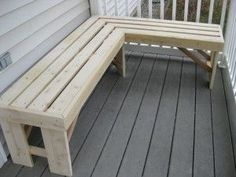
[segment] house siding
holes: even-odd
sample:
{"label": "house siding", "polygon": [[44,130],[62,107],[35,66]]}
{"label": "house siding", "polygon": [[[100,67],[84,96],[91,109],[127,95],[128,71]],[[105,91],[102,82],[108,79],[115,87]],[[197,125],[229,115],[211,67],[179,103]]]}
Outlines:
{"label": "house siding", "polygon": [[[35,1],[31,0],[23,0],[19,1],[0,1],[0,55],[4,54],[6,52],[10,53],[12,64],[0,73],[0,94],[21,75],[26,71],[50,50],[90,16],[89,4],[88,0],[55,0],[51,1],[45,0],[39,0]],[[5,142],[0,128],[0,141],[6,149]]]}

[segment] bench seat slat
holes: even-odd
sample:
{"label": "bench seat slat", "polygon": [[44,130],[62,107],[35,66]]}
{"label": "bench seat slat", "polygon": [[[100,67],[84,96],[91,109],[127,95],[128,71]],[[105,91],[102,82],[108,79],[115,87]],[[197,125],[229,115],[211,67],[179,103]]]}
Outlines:
{"label": "bench seat slat", "polygon": [[47,109],[63,90],[66,86],[73,78],[76,74],[80,75],[80,71],[79,71],[90,58],[102,44],[103,42],[107,37],[113,31],[114,27],[110,25],[107,25],[87,44],[85,48],[81,50],[69,64],[68,66],[64,68],[58,76],[48,85],[32,103],[29,107],[29,109],[33,109],[37,110],[46,111]]}
{"label": "bench seat slat", "polygon": [[218,32],[206,31],[199,31],[201,30],[194,28],[196,29],[180,29],[176,28],[160,27],[146,25],[140,24],[118,24],[114,23],[113,25],[116,27],[126,28],[131,29],[142,29],[155,31],[164,32],[170,32],[181,34],[202,36],[219,37],[221,37],[219,31]]}
{"label": "bench seat slat", "polygon": [[104,20],[108,23],[117,24],[125,24],[142,25],[148,26],[163,27],[177,29],[181,30],[182,29],[196,30],[196,29],[200,31],[211,32],[216,32],[214,33],[219,34],[219,28],[210,26],[198,26],[198,27],[190,25],[177,24],[173,23],[167,23],[157,22],[141,21],[129,20],[111,19],[102,19]]}
{"label": "bench seat slat", "polygon": [[8,121],[17,123],[21,124],[30,125],[34,126],[47,128],[61,130],[65,130],[64,117],[61,115],[54,113],[50,113],[38,111],[31,110],[13,107],[6,106],[4,105],[0,105],[0,113],[1,111],[0,118],[3,119],[7,119]]}
{"label": "bench seat slat", "polygon": [[187,25],[197,27],[204,27],[215,28],[215,29],[219,28],[219,25],[215,24],[199,23],[195,22],[183,21],[172,20],[162,19],[154,19],[146,18],[142,18],[134,17],[136,18],[130,17],[125,17],[121,16],[123,17],[117,16],[100,16],[99,19],[113,19],[127,21],[131,21],[152,22],[159,23],[170,24],[174,24]]}
{"label": "bench seat slat", "polygon": [[87,98],[95,87],[96,85],[111,62],[120,49],[124,42],[124,33],[119,30],[115,30],[104,42],[101,46],[91,58],[84,66],[80,71],[80,74],[76,75],[76,76],[50,107],[47,112],[63,114],[65,118],[65,122],[67,129],[77,115]]}
{"label": "bench seat slat", "polygon": [[10,86],[0,98],[0,104],[4,104],[8,105],[35,80],[48,66],[70,46],[76,40],[94,23],[97,21],[98,17],[93,17],[91,18],[85,22],[78,28],[69,35],[61,42],[46,55],[35,65],[12,85]]}
{"label": "bench seat slat", "polygon": [[221,51],[223,48],[224,41],[220,38],[210,37],[209,36],[205,37],[200,37],[196,35],[187,35],[181,34],[175,35],[178,33],[162,32],[148,30],[130,29],[124,29],[126,36],[125,40],[127,41],[125,42],[132,42],[149,43],[161,45],[168,45],[177,47],[181,47],[199,49],[217,51]]}
{"label": "bench seat slat", "polygon": [[16,107],[20,107],[24,108],[28,106],[40,93],[61,71],[64,67],[66,67],[78,52],[86,46],[86,45],[97,33],[99,31],[103,28],[104,24],[104,22],[100,21],[98,21],[94,24],[80,37],[62,54],[57,58],[55,62],[50,65],[43,73],[28,86],[11,105]]}

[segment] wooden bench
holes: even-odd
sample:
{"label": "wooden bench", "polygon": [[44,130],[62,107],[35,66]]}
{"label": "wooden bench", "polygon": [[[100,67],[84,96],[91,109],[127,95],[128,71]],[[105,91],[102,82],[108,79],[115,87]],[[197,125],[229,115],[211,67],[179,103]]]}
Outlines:
{"label": "wooden bench", "polygon": [[[69,147],[69,141],[76,123],[77,118],[83,105],[108,67],[113,62],[117,68],[121,75],[125,76],[125,61],[123,49],[124,42],[142,42],[151,44],[168,45],[177,47],[191,58],[211,74],[210,88],[212,89],[217,65],[217,53],[222,50],[224,42],[220,27],[217,25],[173,21],[118,17],[92,17],[74,31],[30,69],[2,94],[0,98],[0,114],[1,124],[8,146],[13,162],[19,164],[31,167],[33,166],[31,155],[43,156],[48,159],[49,167],[51,172],[63,175],[72,176],[72,170]],[[30,132],[32,126],[39,127],[41,130],[44,143],[44,148],[29,145],[27,138]],[[197,49],[199,53],[202,57],[191,52],[185,48],[190,48]],[[212,53],[210,57],[205,51],[209,49]]]}

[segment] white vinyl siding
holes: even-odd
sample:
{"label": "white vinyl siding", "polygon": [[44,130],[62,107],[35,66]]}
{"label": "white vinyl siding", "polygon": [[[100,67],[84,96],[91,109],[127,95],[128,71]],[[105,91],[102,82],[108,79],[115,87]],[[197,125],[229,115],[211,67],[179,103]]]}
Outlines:
{"label": "white vinyl siding", "polygon": [[[9,52],[13,63],[4,70],[0,72],[0,93],[2,92],[21,75],[26,71],[50,50],[90,16],[89,4],[88,0],[26,0],[14,1],[2,0],[0,3],[0,56],[6,52]],[[5,149],[4,139],[0,129],[0,139]],[[0,151],[0,167],[3,162],[1,155],[1,148]]]}

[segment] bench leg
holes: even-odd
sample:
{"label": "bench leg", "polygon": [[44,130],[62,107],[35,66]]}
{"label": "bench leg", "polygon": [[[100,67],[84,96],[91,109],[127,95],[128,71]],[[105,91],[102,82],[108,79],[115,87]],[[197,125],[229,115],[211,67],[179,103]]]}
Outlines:
{"label": "bench leg", "polygon": [[213,89],[215,77],[217,69],[218,57],[218,52],[212,52],[211,57],[211,62],[212,70],[210,78],[210,83],[209,88],[212,89]]}
{"label": "bench leg", "polygon": [[115,58],[114,57],[113,63],[116,67],[120,75],[122,75],[124,78],[126,75],[126,67],[125,58],[124,47],[122,47]]}
{"label": "bench leg", "polygon": [[53,130],[49,129],[41,128],[44,144],[46,150],[49,166],[50,171],[53,173],[54,173],[67,176],[72,176],[72,170],[70,154],[69,148],[69,144],[66,131]]}
{"label": "bench leg", "polygon": [[6,140],[11,157],[14,163],[30,167],[33,167],[33,163],[29,148],[29,146],[24,128],[24,126],[23,125],[7,121],[8,120],[2,119],[1,118],[1,123],[3,132]]}

